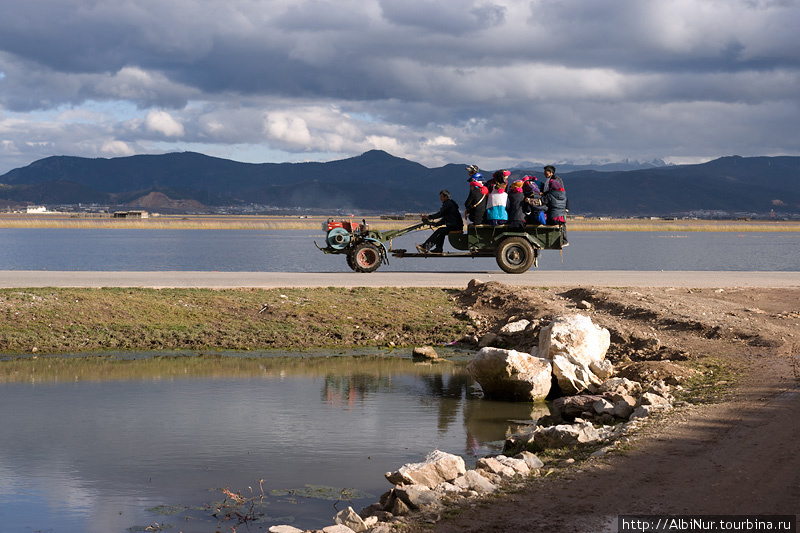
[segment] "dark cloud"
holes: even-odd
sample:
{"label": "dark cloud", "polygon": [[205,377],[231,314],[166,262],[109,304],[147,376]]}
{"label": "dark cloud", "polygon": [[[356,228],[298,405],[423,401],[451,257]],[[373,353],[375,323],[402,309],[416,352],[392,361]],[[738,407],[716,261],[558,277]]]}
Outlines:
{"label": "dark cloud", "polygon": [[379,0],[383,16],[388,22],[415,30],[411,35],[421,32],[435,35],[442,34],[449,34],[455,36],[467,36],[474,32],[497,27],[504,23],[506,10],[504,6],[492,3],[477,3],[470,0],[451,0],[447,2],[442,2],[434,0],[406,0],[402,3],[391,0]]}
{"label": "dark cloud", "polygon": [[99,2],[88,0],[33,0],[0,4],[0,172],[49,154],[102,155],[190,148],[215,153],[240,150],[253,160],[266,157],[298,161],[310,153],[339,159],[376,147],[428,164],[473,160],[488,167],[506,166],[518,159],[664,158],[677,161],[730,155],[800,153],[794,129],[800,113],[796,87],[800,81],[800,6],[795,1],[737,0],[710,2],[620,0],[612,3],[575,0],[410,0],[403,2],[384,0],[295,0],[206,2],[198,0]]}

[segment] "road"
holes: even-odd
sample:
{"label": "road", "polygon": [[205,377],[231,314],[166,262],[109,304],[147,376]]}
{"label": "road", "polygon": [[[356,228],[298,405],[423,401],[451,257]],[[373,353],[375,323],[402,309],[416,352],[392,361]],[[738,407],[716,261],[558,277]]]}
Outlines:
{"label": "road", "polygon": [[259,272],[109,271],[0,271],[0,288],[57,287],[84,287],[213,288],[217,289],[243,287],[262,288],[313,287],[377,287],[381,286],[404,287],[433,287],[464,288],[470,280],[477,279],[484,282],[497,281],[510,285],[550,287],[566,286],[629,287],[800,287],[800,272],[667,271],[531,271],[516,276],[498,271],[484,272],[396,272],[357,274],[352,272],[332,273]]}

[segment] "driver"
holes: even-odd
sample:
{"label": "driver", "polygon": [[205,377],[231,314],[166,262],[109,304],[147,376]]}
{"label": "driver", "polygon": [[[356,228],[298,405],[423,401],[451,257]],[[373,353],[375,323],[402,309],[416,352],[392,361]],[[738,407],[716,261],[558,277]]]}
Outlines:
{"label": "driver", "polygon": [[422,221],[430,223],[431,218],[435,220],[433,226],[442,226],[435,230],[433,234],[421,245],[415,244],[417,250],[421,253],[443,253],[443,246],[446,235],[452,231],[463,232],[463,223],[459,209],[458,204],[450,198],[450,192],[444,189],[440,192],[440,199],[442,203],[442,207],[438,212],[428,215],[422,215]]}

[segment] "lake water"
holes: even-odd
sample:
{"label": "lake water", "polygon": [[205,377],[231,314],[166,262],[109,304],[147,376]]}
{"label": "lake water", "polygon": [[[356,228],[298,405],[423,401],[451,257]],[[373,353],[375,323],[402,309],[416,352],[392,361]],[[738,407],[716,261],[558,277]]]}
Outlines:
{"label": "lake water", "polygon": [[[219,522],[207,507],[223,499],[222,489],[263,500],[257,508],[265,517],[241,531],[266,531],[272,524],[287,523],[304,530],[329,526],[337,511],[352,505],[357,511],[379,499],[380,494],[392,488],[383,475],[409,462],[418,462],[436,448],[465,457],[469,465],[478,457],[500,449],[505,435],[518,427],[507,421],[535,419],[548,411],[544,405],[482,401],[471,394],[472,381],[462,363],[416,364],[409,359],[380,354],[354,357],[243,357],[228,355],[139,358],[132,356],[0,361],[0,532],[13,533],[40,531],[59,533],[121,533],[142,530],[157,523],[176,526],[165,531],[205,533],[230,530],[237,522]],[[349,500],[336,501],[343,488],[352,493]]]}
{"label": "lake water", "polygon": [[[183,271],[349,272],[344,256],[322,254],[313,243],[325,244],[322,231],[294,230],[264,231],[250,230],[50,229],[0,229],[0,270]],[[800,232],[733,233],[729,232],[582,232],[570,231],[570,246],[562,252],[547,250],[542,252],[539,268],[545,270],[720,270],[745,271],[800,271]],[[381,271],[500,271],[493,258],[390,258],[388,265],[381,265]],[[422,242],[431,232],[421,231],[405,235],[393,241],[394,248],[414,249],[414,242]]]}

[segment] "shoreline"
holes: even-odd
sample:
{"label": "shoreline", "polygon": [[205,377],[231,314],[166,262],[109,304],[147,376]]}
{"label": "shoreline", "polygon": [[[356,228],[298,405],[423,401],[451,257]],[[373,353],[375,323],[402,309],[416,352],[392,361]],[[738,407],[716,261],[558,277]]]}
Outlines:
{"label": "shoreline", "polygon": [[[247,230],[315,230],[323,233],[322,226],[330,218],[338,220],[351,218],[343,215],[324,216],[214,215],[152,215],[148,218],[112,218],[108,215],[100,216],[88,216],[64,213],[42,214],[18,214],[0,213],[0,228],[11,228],[88,229],[92,228],[113,229]],[[676,232],[800,232],[800,221],[758,220],[723,220],[630,218],[630,219],[568,217],[569,231],[653,231]],[[360,215],[351,217],[356,220],[366,219],[371,228],[379,230],[400,229],[418,222],[418,217],[402,219],[385,219],[378,215]]]}

